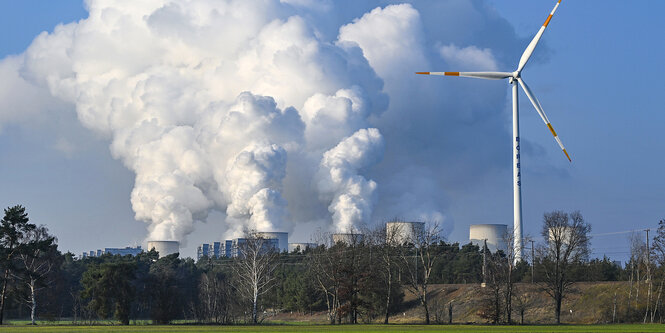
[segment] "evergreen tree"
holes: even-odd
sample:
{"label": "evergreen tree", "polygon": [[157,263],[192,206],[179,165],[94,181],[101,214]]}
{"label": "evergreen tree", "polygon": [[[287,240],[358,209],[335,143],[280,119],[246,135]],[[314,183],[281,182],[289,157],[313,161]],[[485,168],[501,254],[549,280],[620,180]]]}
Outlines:
{"label": "evergreen tree", "polygon": [[83,289],[83,296],[91,299],[88,306],[102,318],[109,318],[112,316],[124,325],[128,325],[130,317],[131,304],[134,299],[135,291],[132,281],[135,276],[136,264],[132,262],[118,261],[120,262],[107,262],[100,265],[94,265],[89,267],[82,277]]}
{"label": "evergreen tree", "polygon": [[35,229],[36,225],[29,223],[29,219],[24,207],[19,205],[4,209],[5,216],[0,222],[0,266],[3,270],[2,283],[2,287],[0,291],[0,325],[3,323],[4,313],[10,280],[12,277],[12,272],[18,269],[16,260],[14,260],[17,255],[22,248],[27,233]]}

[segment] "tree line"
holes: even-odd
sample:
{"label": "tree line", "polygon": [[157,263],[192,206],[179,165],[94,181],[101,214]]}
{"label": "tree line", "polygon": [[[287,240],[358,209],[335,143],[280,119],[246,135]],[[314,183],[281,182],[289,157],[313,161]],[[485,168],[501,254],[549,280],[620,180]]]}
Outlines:
{"label": "tree line", "polygon": [[431,285],[436,284],[483,283],[486,301],[479,314],[491,323],[514,322],[513,313],[522,316],[528,305],[517,286],[517,282],[532,282],[539,285],[553,300],[557,323],[560,317],[561,304],[575,281],[628,281],[638,286],[650,280],[647,295],[630,295],[632,312],[647,313],[647,318],[660,318],[665,277],[665,228],[663,220],[648,252],[653,253],[653,260],[649,264],[636,255],[625,269],[614,264],[607,258],[590,260],[588,256],[590,227],[579,213],[552,212],[544,215],[541,245],[534,249],[535,257],[516,259],[510,247],[493,252],[473,244],[448,243],[441,238],[437,224],[432,224],[404,239],[402,230],[378,227],[343,242],[331,243],[329,234],[319,234],[319,246],[289,253],[277,253],[271,243],[249,230],[235,258],[203,258],[197,261],[174,254],[162,257],[154,250],[134,256],[106,255],[78,259],[71,253],[60,253],[57,240],[45,227],[30,223],[24,206],[6,208],[0,227],[0,265],[3,271],[0,299],[0,324],[3,318],[27,318],[49,320],[65,319],[82,324],[108,320],[128,324],[133,320],[147,320],[159,324],[167,324],[177,320],[216,324],[259,323],[275,313],[292,312],[304,314],[325,313],[330,324],[383,322],[388,324],[391,316],[406,309],[405,292],[415,295],[425,323],[441,322],[441,304],[432,304]]}

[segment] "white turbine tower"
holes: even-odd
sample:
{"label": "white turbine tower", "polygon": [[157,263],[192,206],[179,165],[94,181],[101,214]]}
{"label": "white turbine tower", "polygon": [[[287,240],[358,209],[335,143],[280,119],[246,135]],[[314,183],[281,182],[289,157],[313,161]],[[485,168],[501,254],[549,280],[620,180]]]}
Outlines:
{"label": "white turbine tower", "polygon": [[521,85],[524,91],[536,110],[551,132],[569,161],[572,160],[557,135],[542,108],[539,102],[526,83],[521,77],[521,73],[532,54],[559,5],[562,0],[558,0],[554,8],[538,32],[529,44],[520,59],[517,69],[513,72],[418,72],[415,74],[435,75],[456,76],[495,80],[500,79],[508,79],[512,88],[513,110],[513,163],[514,219],[514,241],[515,261],[521,260],[522,254],[522,232],[521,187],[520,156],[519,120],[518,99],[518,91],[517,84]]}

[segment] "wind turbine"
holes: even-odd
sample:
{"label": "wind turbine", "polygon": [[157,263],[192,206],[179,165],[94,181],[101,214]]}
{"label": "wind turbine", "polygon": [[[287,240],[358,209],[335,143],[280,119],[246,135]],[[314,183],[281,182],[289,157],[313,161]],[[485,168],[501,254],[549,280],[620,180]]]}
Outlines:
{"label": "wind turbine", "polygon": [[558,0],[555,6],[546,20],[535,36],[531,41],[521,56],[517,69],[513,72],[417,72],[416,74],[432,75],[455,76],[495,80],[502,79],[508,79],[512,89],[513,111],[513,173],[514,215],[514,245],[515,261],[519,261],[522,256],[522,232],[523,226],[522,222],[521,193],[520,138],[519,133],[518,84],[522,87],[527,96],[563,151],[569,161],[572,161],[563,144],[555,131],[536,97],[526,83],[521,77],[521,73],[531,56],[549,23],[560,4],[562,0]]}

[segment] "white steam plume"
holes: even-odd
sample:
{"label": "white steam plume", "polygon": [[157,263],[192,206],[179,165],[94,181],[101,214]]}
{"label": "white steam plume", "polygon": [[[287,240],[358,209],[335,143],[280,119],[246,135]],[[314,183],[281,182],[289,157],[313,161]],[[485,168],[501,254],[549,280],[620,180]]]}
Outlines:
{"label": "white steam plume", "polygon": [[[254,144],[241,151],[231,162],[226,173],[227,182],[223,188],[229,197],[229,202],[226,212],[229,218],[240,221],[249,220],[251,229],[266,231],[276,231],[283,230],[286,211],[286,202],[280,194],[282,183],[286,170],[286,151],[278,145],[272,144],[258,145]],[[241,232],[242,229],[236,231]]]}
{"label": "white steam plume", "polygon": [[[112,154],[137,175],[130,199],[137,218],[148,223],[149,238],[184,241],[199,221],[205,221],[212,210],[225,213],[222,231],[230,236],[245,227],[287,229],[304,222],[316,221],[333,222],[337,230],[395,217],[443,220],[449,200],[444,189],[460,190],[503,164],[500,139],[507,135],[499,106],[505,103],[505,86],[479,95],[462,82],[453,84],[414,77],[414,71],[449,67],[456,60],[463,61],[468,54],[499,68],[519,55],[501,53],[502,49],[518,49],[523,42],[515,36],[512,27],[482,1],[412,1],[408,4],[389,4],[357,1],[343,4],[326,0],[190,0],[110,1],[86,0],[89,17],[40,34],[23,54],[1,60],[0,71],[7,81],[0,85],[0,122],[18,118],[3,110],[18,110],[32,119],[37,110],[58,100],[62,108],[73,106],[83,126],[109,139]],[[464,30],[461,22],[489,22]],[[465,49],[450,48],[442,54],[440,45],[465,45]]]}
{"label": "white steam plume", "polygon": [[332,197],[332,202],[328,208],[332,215],[335,229],[339,232],[349,232],[360,224],[369,222],[376,199],[377,184],[372,180],[368,180],[359,174],[359,171],[370,167],[381,159],[384,147],[383,138],[378,129],[373,128],[359,130],[351,136],[343,140],[335,147],[324,154],[321,163],[321,179],[318,184],[320,192],[325,197]]}
{"label": "white steam plume", "polygon": [[[290,6],[274,1],[257,2],[195,0],[185,4],[168,0],[117,4],[91,0],[89,17],[79,22],[57,27],[53,33],[40,35],[24,55],[24,67],[18,71],[34,83],[48,87],[52,94],[75,105],[79,118],[86,127],[110,136],[112,154],[137,174],[131,199],[136,218],[149,223],[150,239],[183,240],[194,228],[195,221],[205,221],[211,209],[225,212],[228,234],[237,234],[244,227],[272,230],[291,228],[288,200],[310,200],[317,197],[314,187],[299,192],[291,189],[302,181],[285,182],[289,168],[301,177],[314,177],[322,153],[358,129],[368,125],[366,119],[373,113],[379,114],[387,105],[385,96],[380,91],[382,84],[356,47],[336,46],[320,40],[305,20],[297,16],[282,18],[278,13]],[[285,198],[283,191],[299,195]],[[290,155],[300,163],[288,163]]]}

